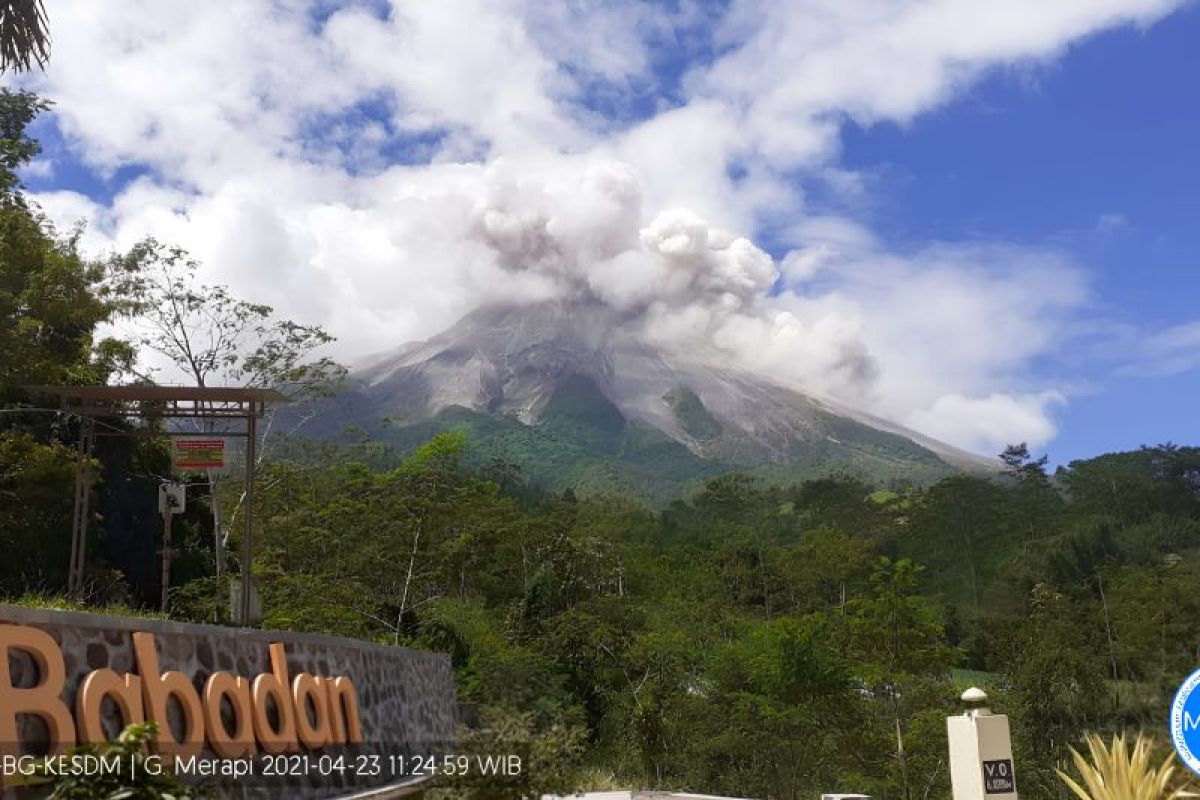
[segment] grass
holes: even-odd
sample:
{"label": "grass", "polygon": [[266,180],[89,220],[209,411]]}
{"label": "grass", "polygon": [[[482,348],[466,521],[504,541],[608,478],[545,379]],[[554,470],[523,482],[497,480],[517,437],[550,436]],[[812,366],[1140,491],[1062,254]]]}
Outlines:
{"label": "grass", "polygon": [[1000,676],[996,673],[967,669],[951,669],[950,674],[951,680],[956,688],[963,691],[971,687],[981,687],[995,684]]}
{"label": "grass", "polygon": [[170,617],[163,613],[134,608],[120,604],[90,605],[63,595],[38,592],[27,592],[17,596],[0,596],[0,603],[29,608],[85,612],[106,615],[166,620]]}

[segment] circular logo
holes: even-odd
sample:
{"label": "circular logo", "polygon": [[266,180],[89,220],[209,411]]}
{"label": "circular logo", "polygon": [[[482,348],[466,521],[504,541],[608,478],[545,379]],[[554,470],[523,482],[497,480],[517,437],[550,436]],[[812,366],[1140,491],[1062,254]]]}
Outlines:
{"label": "circular logo", "polygon": [[1200,776],[1200,690],[1200,670],[1196,670],[1184,681],[1177,692],[1172,703],[1170,717],[1170,730],[1172,742],[1180,758],[1192,771]]}

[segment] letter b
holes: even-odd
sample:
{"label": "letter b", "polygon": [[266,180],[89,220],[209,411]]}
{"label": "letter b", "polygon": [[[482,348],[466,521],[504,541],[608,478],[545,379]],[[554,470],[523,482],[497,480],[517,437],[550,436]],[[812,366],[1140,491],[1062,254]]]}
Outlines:
{"label": "letter b", "polygon": [[[60,754],[75,743],[74,723],[61,695],[65,681],[65,666],[61,650],[49,634],[39,629],[18,625],[0,624],[0,753],[18,755],[20,748],[17,721],[18,714],[29,714],[41,718],[48,727],[52,754]],[[36,666],[41,680],[36,686],[29,688],[13,688],[9,664],[9,653],[13,649],[29,654]]]}

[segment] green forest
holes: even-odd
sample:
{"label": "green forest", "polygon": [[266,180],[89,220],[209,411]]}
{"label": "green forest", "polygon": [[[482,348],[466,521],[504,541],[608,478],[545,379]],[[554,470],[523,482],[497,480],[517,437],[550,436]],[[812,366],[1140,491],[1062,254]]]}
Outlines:
{"label": "green forest", "polygon": [[[1200,662],[1200,449],[1166,444],[1079,461],[1053,471],[1020,444],[1005,451],[1006,470],[992,477],[954,475],[926,485],[895,482],[875,486],[849,473],[782,486],[738,473],[716,476],[658,508],[624,496],[544,489],[510,461],[473,457],[470,435],[451,429],[406,452],[383,452],[371,441],[343,445],[309,440],[281,430],[254,469],[258,507],[254,563],[227,562],[233,573],[250,565],[261,592],[265,627],[327,633],[449,653],[463,703],[472,704],[483,723],[463,747],[522,747],[532,766],[510,793],[634,786],[769,798],[811,798],[821,791],[858,791],[889,800],[949,797],[944,717],[962,710],[957,696],[971,684],[985,689],[993,709],[1011,716],[1020,791],[1028,797],[1067,797],[1055,771],[1087,732],[1145,731],[1165,745],[1166,709],[1177,683]],[[80,254],[79,231],[57,231],[22,194],[16,170],[38,152],[24,130],[46,103],[31,94],[0,93],[0,519],[0,595],[18,603],[63,602],[79,419],[53,412],[28,386],[150,380],[136,369],[138,351],[154,350],[189,368],[198,382],[228,380],[316,395],[334,390],[341,369],[313,355],[328,337],[212,287],[192,286],[187,255],[150,241],[98,263]],[[164,431],[111,420],[109,430],[143,435],[103,439],[91,466],[97,478],[85,594],[68,602],[145,614],[156,592],[158,519],[151,499],[170,462]],[[236,555],[240,496],[235,482],[197,478],[177,530],[169,616],[208,623],[227,614],[215,575],[214,524],[232,533],[228,552]],[[174,315],[201,315],[237,347],[199,351],[172,344],[166,301],[176,301]]]}

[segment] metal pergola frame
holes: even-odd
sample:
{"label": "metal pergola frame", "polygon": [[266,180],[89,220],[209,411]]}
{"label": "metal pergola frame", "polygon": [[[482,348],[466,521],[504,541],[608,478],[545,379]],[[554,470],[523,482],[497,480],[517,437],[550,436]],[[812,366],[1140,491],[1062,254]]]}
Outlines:
{"label": "metal pergola frame", "polygon": [[97,418],[152,419],[183,419],[244,422],[244,429],[239,432],[166,431],[167,435],[242,438],[246,439],[245,492],[245,526],[243,539],[239,619],[243,625],[249,625],[251,606],[250,564],[252,559],[253,521],[253,479],[257,440],[257,421],[264,416],[267,403],[288,403],[291,399],[276,390],[232,387],[130,386],[51,386],[29,387],[29,391],[58,398],[61,412],[79,417],[81,421],[72,522],[71,560],[68,573],[68,589],[73,594],[83,587],[87,527],[92,479],[89,463],[97,436],[129,436],[133,433],[95,432]]}

